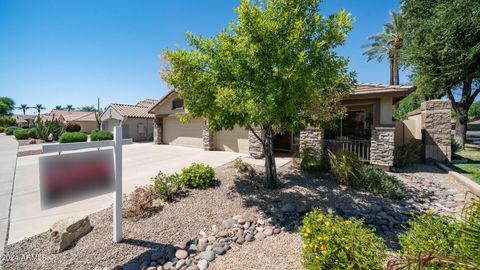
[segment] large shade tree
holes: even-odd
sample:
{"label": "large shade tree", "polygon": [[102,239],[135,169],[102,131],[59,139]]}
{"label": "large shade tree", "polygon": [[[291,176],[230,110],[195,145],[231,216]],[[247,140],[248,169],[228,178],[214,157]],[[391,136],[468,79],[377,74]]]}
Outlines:
{"label": "large shade tree", "polygon": [[348,60],[337,55],[334,49],[344,43],[352,22],[350,15],[342,10],[327,17],[321,16],[319,8],[321,0],[303,0],[297,1],[277,0],[255,1],[243,0],[236,9],[238,19],[230,23],[228,28],[210,38],[188,33],[187,40],[192,49],[165,50],[166,66],[161,75],[167,83],[178,90],[185,103],[187,114],[186,118],[205,117],[211,130],[231,129],[236,125],[248,128],[261,143],[265,157],[266,186],[273,187],[277,184],[277,177],[273,149],[273,134],[304,128],[308,125],[321,127],[327,126],[343,115],[343,111],[338,104],[341,99],[351,89],[355,75],[347,70]]}
{"label": "large shade tree", "polygon": [[368,38],[371,42],[368,44],[361,47],[365,49],[363,54],[367,56],[368,61],[375,59],[381,62],[385,59],[388,59],[390,67],[390,85],[400,85],[399,76],[399,68],[401,61],[401,55],[404,42],[405,31],[403,23],[403,18],[401,12],[390,11],[391,21],[384,24],[384,31],[373,35]]}
{"label": "large shade tree", "polygon": [[12,112],[15,108],[15,103],[12,98],[6,97],[0,97],[0,116],[11,115],[12,115]]}
{"label": "large shade tree", "polygon": [[465,144],[468,118],[468,110],[480,92],[480,1],[462,0],[404,0],[402,4],[406,34],[405,38],[406,44],[406,54],[408,63],[412,65],[415,76],[420,76],[424,82],[429,82],[439,88],[439,92],[450,99],[457,116],[455,135],[456,140],[461,144]]}

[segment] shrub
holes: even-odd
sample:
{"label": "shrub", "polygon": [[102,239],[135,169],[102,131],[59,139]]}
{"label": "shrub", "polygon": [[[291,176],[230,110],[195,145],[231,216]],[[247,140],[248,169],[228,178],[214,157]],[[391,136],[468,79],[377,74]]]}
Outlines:
{"label": "shrub", "polygon": [[419,162],[421,157],[421,151],[422,147],[421,143],[417,140],[411,139],[409,142],[403,145],[396,147],[394,151],[395,162],[395,166],[401,168],[411,165],[412,165]]}
{"label": "shrub", "polygon": [[295,153],[294,157],[300,160],[299,164],[301,169],[304,170],[320,170],[324,168],[324,156],[322,152],[318,149],[313,147],[304,147],[303,149]]}
{"label": "shrub", "polygon": [[36,120],[36,125],[37,137],[43,140],[48,141],[56,140],[60,137],[63,132],[63,124],[58,120],[50,120],[52,121],[46,120],[47,121],[38,120],[37,122]]}
{"label": "shrub", "polygon": [[91,141],[96,141],[109,140],[113,140],[113,133],[109,131],[93,131],[91,134]]}
{"label": "shrub", "polygon": [[396,199],[404,199],[407,195],[407,191],[403,183],[393,176],[389,175],[384,171],[378,168],[375,168],[371,166],[364,166],[362,172],[362,178],[354,183],[356,188],[363,189],[377,195],[382,195],[380,196]]}
{"label": "shrub", "polygon": [[182,191],[183,187],[182,179],[179,174],[167,175],[160,171],[155,177],[151,178],[154,184],[153,185],[156,191],[159,195],[161,199],[168,201],[172,200]]}
{"label": "shrub", "polygon": [[460,151],[464,150],[464,145],[463,145],[460,143],[454,138],[452,138],[451,141],[451,153],[456,153]]}
{"label": "shrub", "polygon": [[237,157],[234,161],[233,163],[233,167],[238,170],[239,169],[241,168],[243,162],[241,157]]}
{"label": "shrub", "polygon": [[30,139],[28,138],[37,139],[36,128],[21,129],[19,129],[21,128],[13,130],[13,133],[16,139]]}
{"label": "shrub", "polygon": [[353,153],[349,152],[345,150],[341,150],[335,153],[328,151],[328,153],[330,160],[330,166],[333,173],[340,181],[348,185],[354,186],[354,182],[361,180],[362,174],[363,162]]}
{"label": "shrub", "polygon": [[360,270],[381,269],[386,257],[385,252],[386,248],[382,239],[376,236],[373,230],[362,226],[362,221],[352,218],[345,220],[339,216],[335,217],[331,214],[324,215],[319,209],[315,209],[304,217],[302,226],[300,229],[304,242],[302,249],[303,264],[306,269],[351,269]]}
{"label": "shrub", "polygon": [[0,133],[3,133],[4,132],[6,128],[2,126],[0,126]]}
{"label": "shrub", "polygon": [[181,176],[183,182],[186,187],[191,188],[205,189],[212,186],[214,181],[215,172],[211,166],[198,163],[193,163],[190,167],[182,169]]}
{"label": "shrub", "polygon": [[75,123],[66,123],[64,126],[65,131],[70,132],[77,132],[81,131],[81,126],[79,124]]}
{"label": "shrub", "polygon": [[13,117],[7,116],[0,116],[0,126],[5,128],[6,127],[14,126],[16,125],[16,121]]}
{"label": "shrub", "polygon": [[8,135],[13,135],[13,134],[16,129],[19,129],[19,127],[13,126],[6,128],[5,132],[7,136]]}
{"label": "shrub", "polygon": [[128,195],[124,195],[124,201],[123,212],[122,216],[128,218],[134,218],[147,217],[151,215],[152,211],[153,203],[156,198],[156,193],[153,186],[144,186],[142,187],[136,187],[134,191]]}
{"label": "shrub", "polygon": [[60,136],[59,141],[60,143],[64,143],[81,142],[86,142],[88,138],[89,137],[85,134],[81,132],[65,132]]}
{"label": "shrub", "polygon": [[414,256],[423,251],[432,251],[444,257],[457,258],[461,257],[463,247],[460,243],[461,233],[460,226],[456,223],[454,218],[436,216],[430,213],[426,213],[408,221],[409,228],[406,232],[398,236],[400,244],[402,248],[401,252],[403,256]]}

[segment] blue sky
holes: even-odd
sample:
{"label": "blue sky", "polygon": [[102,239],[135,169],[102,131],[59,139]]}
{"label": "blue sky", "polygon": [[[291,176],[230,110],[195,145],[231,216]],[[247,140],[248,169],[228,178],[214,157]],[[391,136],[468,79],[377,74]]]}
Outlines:
{"label": "blue sky", "polygon": [[[234,7],[238,5],[239,0],[175,1],[72,0],[58,1],[41,0],[1,0],[0,5],[0,96],[12,97],[17,104],[35,105],[40,102],[49,110],[56,105],[72,104],[76,107],[95,104],[98,96],[101,100],[101,105],[106,106],[112,102],[131,104],[146,98],[160,99],[169,89],[158,75],[161,65],[159,57],[164,48],[185,47],[185,31],[211,36],[227,26],[228,22],[235,18]],[[324,16],[343,8],[351,12],[356,19],[353,29],[348,36],[346,45],[338,49],[339,54],[350,57],[350,68],[358,73],[357,80],[361,82],[388,83],[389,78],[388,63],[367,62],[360,46],[368,42],[367,37],[382,30],[383,24],[389,20],[389,9],[398,10],[400,0],[326,0],[321,4]],[[407,74],[401,73],[401,82],[407,82]]]}

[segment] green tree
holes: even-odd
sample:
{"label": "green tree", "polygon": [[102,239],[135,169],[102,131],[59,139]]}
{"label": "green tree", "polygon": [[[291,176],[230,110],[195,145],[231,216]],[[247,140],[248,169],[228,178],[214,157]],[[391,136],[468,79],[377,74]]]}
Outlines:
{"label": "green tree", "polygon": [[80,111],[94,112],[96,111],[95,107],[90,105],[91,106],[83,106],[77,109]]}
{"label": "green tree", "polygon": [[12,98],[6,97],[0,97],[0,116],[11,115],[12,115],[12,112],[15,107],[15,103]]}
{"label": "green tree", "polygon": [[328,126],[343,115],[342,106],[337,106],[343,96],[347,94],[354,82],[354,73],[347,71],[348,60],[337,55],[334,49],[345,42],[345,38],[351,27],[352,20],[349,13],[342,11],[324,18],[320,13],[320,0],[307,0],[295,1],[277,0],[255,1],[242,0],[236,11],[238,19],[230,23],[228,28],[209,39],[187,32],[187,40],[192,49],[165,50],[164,59],[167,65],[161,73],[163,79],[170,85],[179,90],[179,95],[184,99],[187,113],[184,120],[194,117],[202,117],[206,119],[211,130],[231,129],[237,124],[250,130],[261,143],[265,157],[266,187],[273,187],[278,183],[273,150],[273,137],[275,133],[304,128],[308,125],[323,127]]}
{"label": "green tree", "polygon": [[399,68],[401,57],[401,53],[404,43],[404,39],[405,33],[403,23],[403,18],[401,12],[390,11],[391,21],[384,24],[384,28],[383,32],[373,35],[368,38],[372,42],[361,47],[366,49],[363,54],[368,56],[368,61],[375,59],[381,62],[386,58],[388,58],[390,66],[390,85],[399,85]]}
{"label": "green tree", "polygon": [[20,107],[18,107],[16,108],[22,110],[24,116],[26,114],[26,110],[30,108],[32,108],[27,105],[28,104],[21,104]]}
{"label": "green tree", "polygon": [[469,119],[473,120],[480,119],[480,101],[473,102],[469,110]]}
{"label": "green tree", "polygon": [[469,109],[480,91],[480,26],[480,2],[468,0],[404,0],[402,4],[402,10],[406,32],[405,39],[406,43],[405,49],[406,61],[411,65],[416,76],[421,76],[426,81],[440,88],[439,93],[448,96],[457,115],[456,122],[455,138],[460,144],[465,144]]}
{"label": "green tree", "polygon": [[47,109],[41,104],[36,104],[36,106],[34,108],[37,110],[38,114],[39,116],[41,112],[41,111]]}

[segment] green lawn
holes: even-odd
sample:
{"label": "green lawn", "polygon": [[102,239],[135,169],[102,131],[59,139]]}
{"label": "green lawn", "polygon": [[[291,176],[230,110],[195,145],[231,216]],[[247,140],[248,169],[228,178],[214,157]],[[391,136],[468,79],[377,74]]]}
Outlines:
{"label": "green lawn", "polygon": [[470,145],[466,145],[466,149],[455,154],[468,160],[468,163],[464,164],[451,164],[452,169],[466,176],[471,179],[480,184],[480,146]]}

